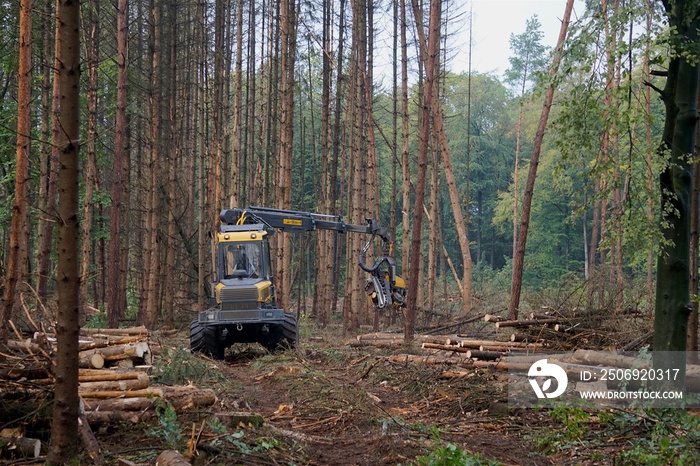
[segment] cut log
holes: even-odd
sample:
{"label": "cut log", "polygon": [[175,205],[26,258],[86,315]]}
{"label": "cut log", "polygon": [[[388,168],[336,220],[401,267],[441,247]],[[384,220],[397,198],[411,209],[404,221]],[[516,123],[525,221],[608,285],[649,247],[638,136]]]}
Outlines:
{"label": "cut log", "polygon": [[516,342],[530,344],[535,344],[544,345],[545,341],[543,338],[538,339],[530,335],[525,335],[513,333],[510,337],[510,342]]}
{"label": "cut log", "polygon": [[466,352],[468,358],[475,359],[484,360],[488,360],[492,361],[500,359],[505,353],[497,351],[477,350],[473,350],[471,349]]}
{"label": "cut log", "polygon": [[139,390],[130,390],[126,391],[114,390],[89,392],[81,393],[81,397],[92,399],[101,399],[125,397],[125,398],[132,397],[162,397],[163,391],[159,388],[151,388],[153,387]]}
{"label": "cut log", "polygon": [[467,357],[457,357],[453,355],[449,356],[439,355],[424,355],[402,354],[388,356],[388,360],[395,363],[405,364],[410,363],[435,364],[455,364],[467,361]]}
{"label": "cut log", "polygon": [[81,358],[94,354],[99,354],[103,357],[105,361],[115,361],[125,359],[143,359],[149,350],[148,343],[144,342],[139,342],[137,343],[130,343],[83,351],[79,353]]}
{"label": "cut log", "polygon": [[468,348],[464,348],[459,346],[447,345],[438,344],[426,342],[422,344],[422,348],[427,349],[435,349],[445,351],[457,352],[462,353],[466,353],[470,350]]}
{"label": "cut log", "polygon": [[130,397],[128,398],[89,399],[85,399],[85,411],[143,411],[154,407],[156,398],[152,397]]}
{"label": "cut log", "polygon": [[457,342],[458,346],[466,348],[471,348],[478,349],[482,346],[495,347],[518,348],[530,348],[540,346],[542,345],[530,343],[512,342],[506,342],[491,340],[464,339]]}
{"label": "cut log", "polygon": [[132,411],[85,411],[86,418],[90,425],[95,426],[101,426],[118,425],[121,423],[137,424],[144,421],[148,421],[156,417],[155,411],[150,411]]}
{"label": "cut log", "polygon": [[514,327],[519,328],[533,326],[538,325],[555,324],[560,322],[560,319],[556,318],[549,318],[547,319],[516,320],[504,321],[496,322],[496,328]]}
{"label": "cut log", "polygon": [[84,356],[79,356],[79,367],[85,369],[101,369],[104,367],[105,363],[104,357],[98,353],[94,353],[92,354],[88,354]]}
{"label": "cut log", "polygon": [[486,314],[483,319],[485,322],[489,322],[494,323],[504,320],[501,316],[496,315]]}
{"label": "cut log", "polygon": [[138,377],[124,380],[111,380],[87,382],[79,382],[79,393],[84,394],[90,392],[117,391],[128,391],[146,389],[149,385],[150,378],[147,373],[135,373]]}
{"label": "cut log", "polygon": [[494,346],[490,345],[481,345],[478,349],[481,351],[493,351],[497,352],[518,353],[522,353],[531,352],[536,350],[540,347],[534,345],[530,347],[510,346],[506,346],[498,345]]}
{"label": "cut log", "polygon": [[16,438],[0,438],[0,458],[10,459],[31,458],[37,458],[40,456],[41,444],[41,440],[23,437],[18,437]]}
{"label": "cut log", "polygon": [[143,342],[147,335],[127,336],[116,335],[118,336],[108,336],[104,339],[96,339],[85,341],[80,343],[79,350],[83,351],[111,346],[120,345],[131,343]]}
{"label": "cut log", "polygon": [[174,450],[165,450],[156,457],[155,466],[191,466],[191,464],[185,459],[183,455],[178,452]]}
{"label": "cut log", "polygon": [[79,374],[79,382],[86,382],[109,381],[127,380],[138,379],[140,372],[133,371],[127,372],[105,371],[86,371]]}
{"label": "cut log", "polygon": [[84,335],[142,335],[146,336],[150,334],[148,330],[145,326],[136,327],[115,329],[105,328],[101,329],[95,328],[81,328],[80,332]]}
{"label": "cut log", "polygon": [[399,341],[404,341],[404,334],[379,333],[371,333],[369,334],[362,334],[357,336],[356,339],[359,341],[374,341],[378,340]]}
{"label": "cut log", "polygon": [[195,407],[199,407],[210,406],[217,402],[217,397],[213,389],[199,389],[189,386],[175,386],[173,387],[162,387],[163,398],[172,404],[173,408],[177,411],[183,411]]}

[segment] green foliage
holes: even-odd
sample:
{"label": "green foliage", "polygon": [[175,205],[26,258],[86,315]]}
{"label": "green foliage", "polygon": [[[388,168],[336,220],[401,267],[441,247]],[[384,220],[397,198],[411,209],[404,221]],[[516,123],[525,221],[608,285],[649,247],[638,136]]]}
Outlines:
{"label": "green foliage", "polygon": [[164,351],[158,357],[162,360],[157,364],[158,370],[154,377],[159,383],[170,385],[185,385],[191,383],[198,383],[215,377],[222,378],[223,376],[220,371],[212,371],[208,362],[192,354],[189,350],[182,348],[173,349],[164,347]]}
{"label": "green foliage", "polygon": [[[627,465],[686,465],[697,464],[700,459],[700,420],[683,409],[650,410],[640,411],[617,410],[589,412],[578,407],[562,406],[548,412],[556,424],[540,432],[531,438],[538,449],[548,454],[561,453],[575,447],[591,446],[590,460],[596,459],[597,445],[612,446],[611,442],[622,441],[612,464]],[[578,448],[579,453],[587,450]]]}
{"label": "green foliage", "polygon": [[549,429],[537,435],[535,439],[535,445],[537,449],[546,453],[554,453],[571,448],[575,444],[580,444],[582,437],[587,431],[591,419],[591,415],[580,408],[565,406],[558,406],[550,412],[551,416],[561,424],[555,429]]}
{"label": "green foliage", "polygon": [[617,464],[628,465],[636,464],[657,465],[688,465],[697,464],[700,460],[700,419],[689,414],[686,410],[676,409],[654,410],[644,413],[643,417],[635,419],[633,413],[621,413],[612,420],[623,426],[642,421],[647,429],[646,435],[640,436],[633,440],[631,448],[626,449],[620,453]]}
{"label": "green foliage", "polygon": [[495,466],[500,464],[499,462],[485,459],[482,455],[471,453],[461,449],[452,443],[446,445],[437,447],[426,456],[419,456],[414,464],[418,466]]}
{"label": "green foliage", "polygon": [[105,311],[99,311],[87,317],[84,327],[89,328],[107,328],[107,315]]}
{"label": "green foliage", "polygon": [[541,29],[541,24],[536,14],[526,21],[526,30],[520,35],[511,34],[510,39],[510,49],[514,53],[509,59],[510,67],[505,73],[505,79],[507,83],[516,88],[518,92],[524,91],[527,83],[533,80],[533,76],[542,71],[548,63],[548,53],[547,48],[541,44],[544,34]]}
{"label": "green foliage", "polygon": [[161,398],[157,398],[155,404],[155,410],[159,422],[160,428],[153,428],[148,431],[149,436],[163,439],[169,448],[177,448],[183,440],[183,432],[178,422],[176,412],[170,403]]}

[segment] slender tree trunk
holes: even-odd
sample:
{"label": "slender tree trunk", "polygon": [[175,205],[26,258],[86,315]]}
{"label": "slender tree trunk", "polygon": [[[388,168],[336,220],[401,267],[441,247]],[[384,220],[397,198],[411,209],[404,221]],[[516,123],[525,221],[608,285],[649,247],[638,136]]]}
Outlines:
{"label": "slender tree trunk", "polygon": [[234,78],[232,138],[233,143],[232,152],[232,161],[230,169],[230,194],[229,207],[234,208],[238,206],[239,199],[240,179],[238,169],[241,153],[241,130],[242,124],[241,120],[242,110],[242,89],[243,79],[242,56],[243,34],[243,12],[244,0],[238,0],[236,28],[236,60]]}
{"label": "slender tree trunk", "polygon": [[[291,178],[294,123],[293,119],[294,111],[294,75],[296,48],[296,19],[295,0],[282,0],[281,5],[281,46],[280,121],[279,132],[280,136],[277,202],[277,207],[281,209],[291,209]],[[286,234],[277,239],[276,261],[278,286],[279,298],[282,309],[288,309],[291,289],[291,247],[290,236]]]}
{"label": "slender tree trunk", "polygon": [[[43,45],[44,71],[42,75],[41,114],[41,130],[40,179],[38,199],[39,205],[39,215],[37,241],[37,291],[40,297],[47,297],[47,287],[50,264],[50,242],[45,238],[52,232],[53,218],[55,205],[49,204],[51,198],[49,188],[51,181],[53,181],[53,199],[55,203],[55,175],[56,165],[53,157],[51,120],[52,114],[52,79],[53,73],[50,68],[54,58],[53,54],[55,42],[53,33],[55,33],[55,19],[53,15],[53,6],[55,2],[51,0],[45,0],[44,6],[43,31],[42,37]],[[47,241],[49,250],[47,255],[45,251]]]}
{"label": "slender tree trunk", "polygon": [[118,0],[117,5],[116,23],[117,31],[117,88],[115,122],[115,144],[112,177],[112,199],[110,221],[109,268],[107,272],[109,276],[107,313],[108,327],[117,328],[124,316],[124,297],[120,294],[121,268],[122,211],[123,207],[122,202],[124,194],[124,161],[126,157],[127,143],[126,133],[127,129],[127,100],[128,26],[128,0]]}
{"label": "slender tree trunk", "polygon": [[31,136],[31,61],[31,35],[32,27],[31,16],[32,4],[31,0],[20,0],[20,31],[19,35],[18,108],[15,175],[15,192],[10,230],[10,243],[5,282],[5,292],[1,310],[2,314],[0,320],[0,344],[6,343],[8,338],[8,322],[12,319],[16,296],[19,284],[24,278],[21,273],[23,257],[21,245],[27,241],[27,233],[25,228],[28,215],[29,161]]}
{"label": "slender tree trunk", "polygon": [[[420,139],[419,143],[417,180],[415,186],[415,205],[420,206],[424,203],[425,192],[427,159],[430,135],[430,113],[434,96],[435,77],[433,72],[439,51],[439,22],[442,0],[430,0],[430,17],[428,39],[422,38],[421,43],[427,45],[424,57],[426,75],[425,80],[421,116]],[[412,341],[414,336],[418,293],[420,253],[422,236],[422,224],[423,214],[422,209],[414,208],[410,255],[411,259],[407,295],[407,305],[404,322],[404,337],[406,341]],[[417,0],[412,0],[414,16],[419,24],[418,29],[420,34],[425,34],[420,20],[422,14],[419,8]]]}
{"label": "slender tree trunk", "polygon": [[411,182],[410,173],[409,142],[409,127],[410,121],[408,105],[408,58],[407,51],[408,47],[407,36],[407,25],[406,4],[405,0],[400,0],[400,20],[401,66],[401,89],[400,93],[401,105],[401,120],[402,124],[401,135],[402,148],[401,153],[402,177],[402,245],[401,266],[405,274],[409,269],[409,251],[410,243],[409,241],[411,228],[410,221],[410,186]]}
{"label": "slender tree trunk", "polygon": [[[449,152],[437,90],[434,85],[428,91],[426,87],[425,93],[429,91],[433,94],[431,100],[431,107],[434,125],[434,130],[439,140],[446,180],[462,255],[464,271],[462,281],[463,290],[462,295],[461,311],[466,314],[471,310],[472,262],[468,237],[468,226],[462,212],[462,200],[458,190]],[[425,63],[426,74],[434,83],[437,78],[434,66],[430,61],[436,59],[430,57],[430,45],[423,32],[422,23],[422,14],[415,0],[413,0],[413,7],[423,59]],[[441,6],[434,6],[431,1],[430,22],[437,21],[435,34],[439,36],[439,18]],[[467,188],[467,199],[465,203],[469,204]],[[439,15],[436,20],[433,15]],[[435,40],[440,41],[438,36]]]}
{"label": "slender tree trunk", "polygon": [[79,19],[80,6],[78,2],[61,0],[58,5],[57,18],[56,75],[55,79],[59,82],[60,100],[58,115],[61,131],[55,142],[59,150],[59,207],[57,280],[58,290],[58,307],[56,328],[57,340],[56,366],[51,444],[48,459],[49,464],[65,464],[77,450],[78,438],[78,365],[79,301],[78,241],[79,237],[78,211],[79,137],[80,58],[79,41]]}
{"label": "slender tree trunk", "polygon": [[150,126],[147,180],[147,202],[146,245],[146,268],[145,307],[140,310],[139,321],[148,328],[154,328],[159,318],[159,295],[160,243],[158,239],[158,207],[161,170],[161,93],[162,23],[161,0],[152,0],[151,7],[151,15],[153,39],[151,57],[152,64],[150,90],[151,94],[150,109]]}
{"label": "slender tree trunk", "polygon": [[85,170],[84,195],[81,240],[80,271],[80,296],[81,324],[85,322],[86,308],[88,304],[88,280],[90,269],[91,239],[93,211],[93,195],[96,184],[96,153],[98,97],[99,55],[100,10],[98,2],[92,2],[90,6],[91,18],[87,35],[88,39],[86,44],[88,77],[88,91],[87,95],[88,111]]}
{"label": "slender tree trunk", "polygon": [[[654,177],[652,167],[653,156],[652,145],[652,132],[651,121],[647,120],[645,123],[645,133],[647,152],[646,158],[647,164],[647,188],[648,192],[647,207],[647,217],[650,224],[654,221],[654,201],[652,196],[654,184]],[[650,72],[651,27],[652,13],[651,0],[646,0],[646,32],[645,53],[644,68],[645,82],[649,82]],[[653,250],[650,246],[647,255],[646,302],[646,310],[649,314],[653,309],[654,304],[653,257]],[[645,91],[645,111],[647,115],[651,115],[651,90],[650,86],[646,86]]]}
{"label": "slender tree trunk", "polygon": [[[509,319],[517,319],[521,295],[524,258],[530,219],[530,212],[541,147],[555,90],[554,85],[550,84],[547,89],[540,119],[534,143],[533,152],[530,162],[530,166],[524,195],[518,240],[517,253],[513,261],[513,270],[511,288],[511,300],[509,308]],[[549,74],[556,74],[560,63],[565,39],[573,7],[574,0],[567,0],[566,6],[552,65]]]}

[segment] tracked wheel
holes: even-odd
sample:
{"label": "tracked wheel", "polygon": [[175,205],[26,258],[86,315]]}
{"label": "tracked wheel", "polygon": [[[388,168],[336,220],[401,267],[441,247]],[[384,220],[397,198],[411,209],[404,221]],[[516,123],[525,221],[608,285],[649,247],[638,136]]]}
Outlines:
{"label": "tracked wheel", "polygon": [[225,351],[225,347],[224,343],[219,336],[219,331],[217,327],[211,326],[207,326],[201,325],[196,319],[191,322],[190,331],[190,347],[192,352],[200,352],[209,356],[215,359],[224,359]]}

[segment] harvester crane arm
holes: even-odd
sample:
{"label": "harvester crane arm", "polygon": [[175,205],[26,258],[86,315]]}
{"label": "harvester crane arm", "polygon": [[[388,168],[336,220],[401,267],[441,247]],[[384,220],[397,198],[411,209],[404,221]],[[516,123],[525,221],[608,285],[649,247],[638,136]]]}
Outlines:
{"label": "harvester crane arm", "polygon": [[374,219],[367,219],[367,225],[358,225],[345,223],[341,216],[262,207],[250,206],[252,207],[228,209],[222,210],[220,214],[220,220],[224,223],[229,225],[251,223],[262,223],[268,227],[288,232],[308,232],[316,230],[331,230],[343,233],[350,232],[364,233],[379,237],[387,243],[390,239],[387,229],[379,226],[378,222]]}
{"label": "harvester crane arm", "polygon": [[[390,304],[399,307],[404,306],[405,285],[397,286],[396,264],[391,254],[392,248],[388,229],[380,226],[376,219],[368,218],[365,225],[350,224],[343,221],[342,216],[288,210],[254,206],[243,208],[226,209],[221,211],[220,218],[223,224],[234,225],[242,225],[252,223],[262,224],[271,230],[277,229],[282,231],[299,233],[320,230],[330,230],[342,233],[351,232],[368,234],[372,236],[366,243],[359,257],[359,266],[371,276],[368,280],[367,289],[376,307],[383,308]],[[364,261],[367,252],[376,236],[384,241],[384,250],[383,255],[376,258],[373,266],[367,266]]]}

